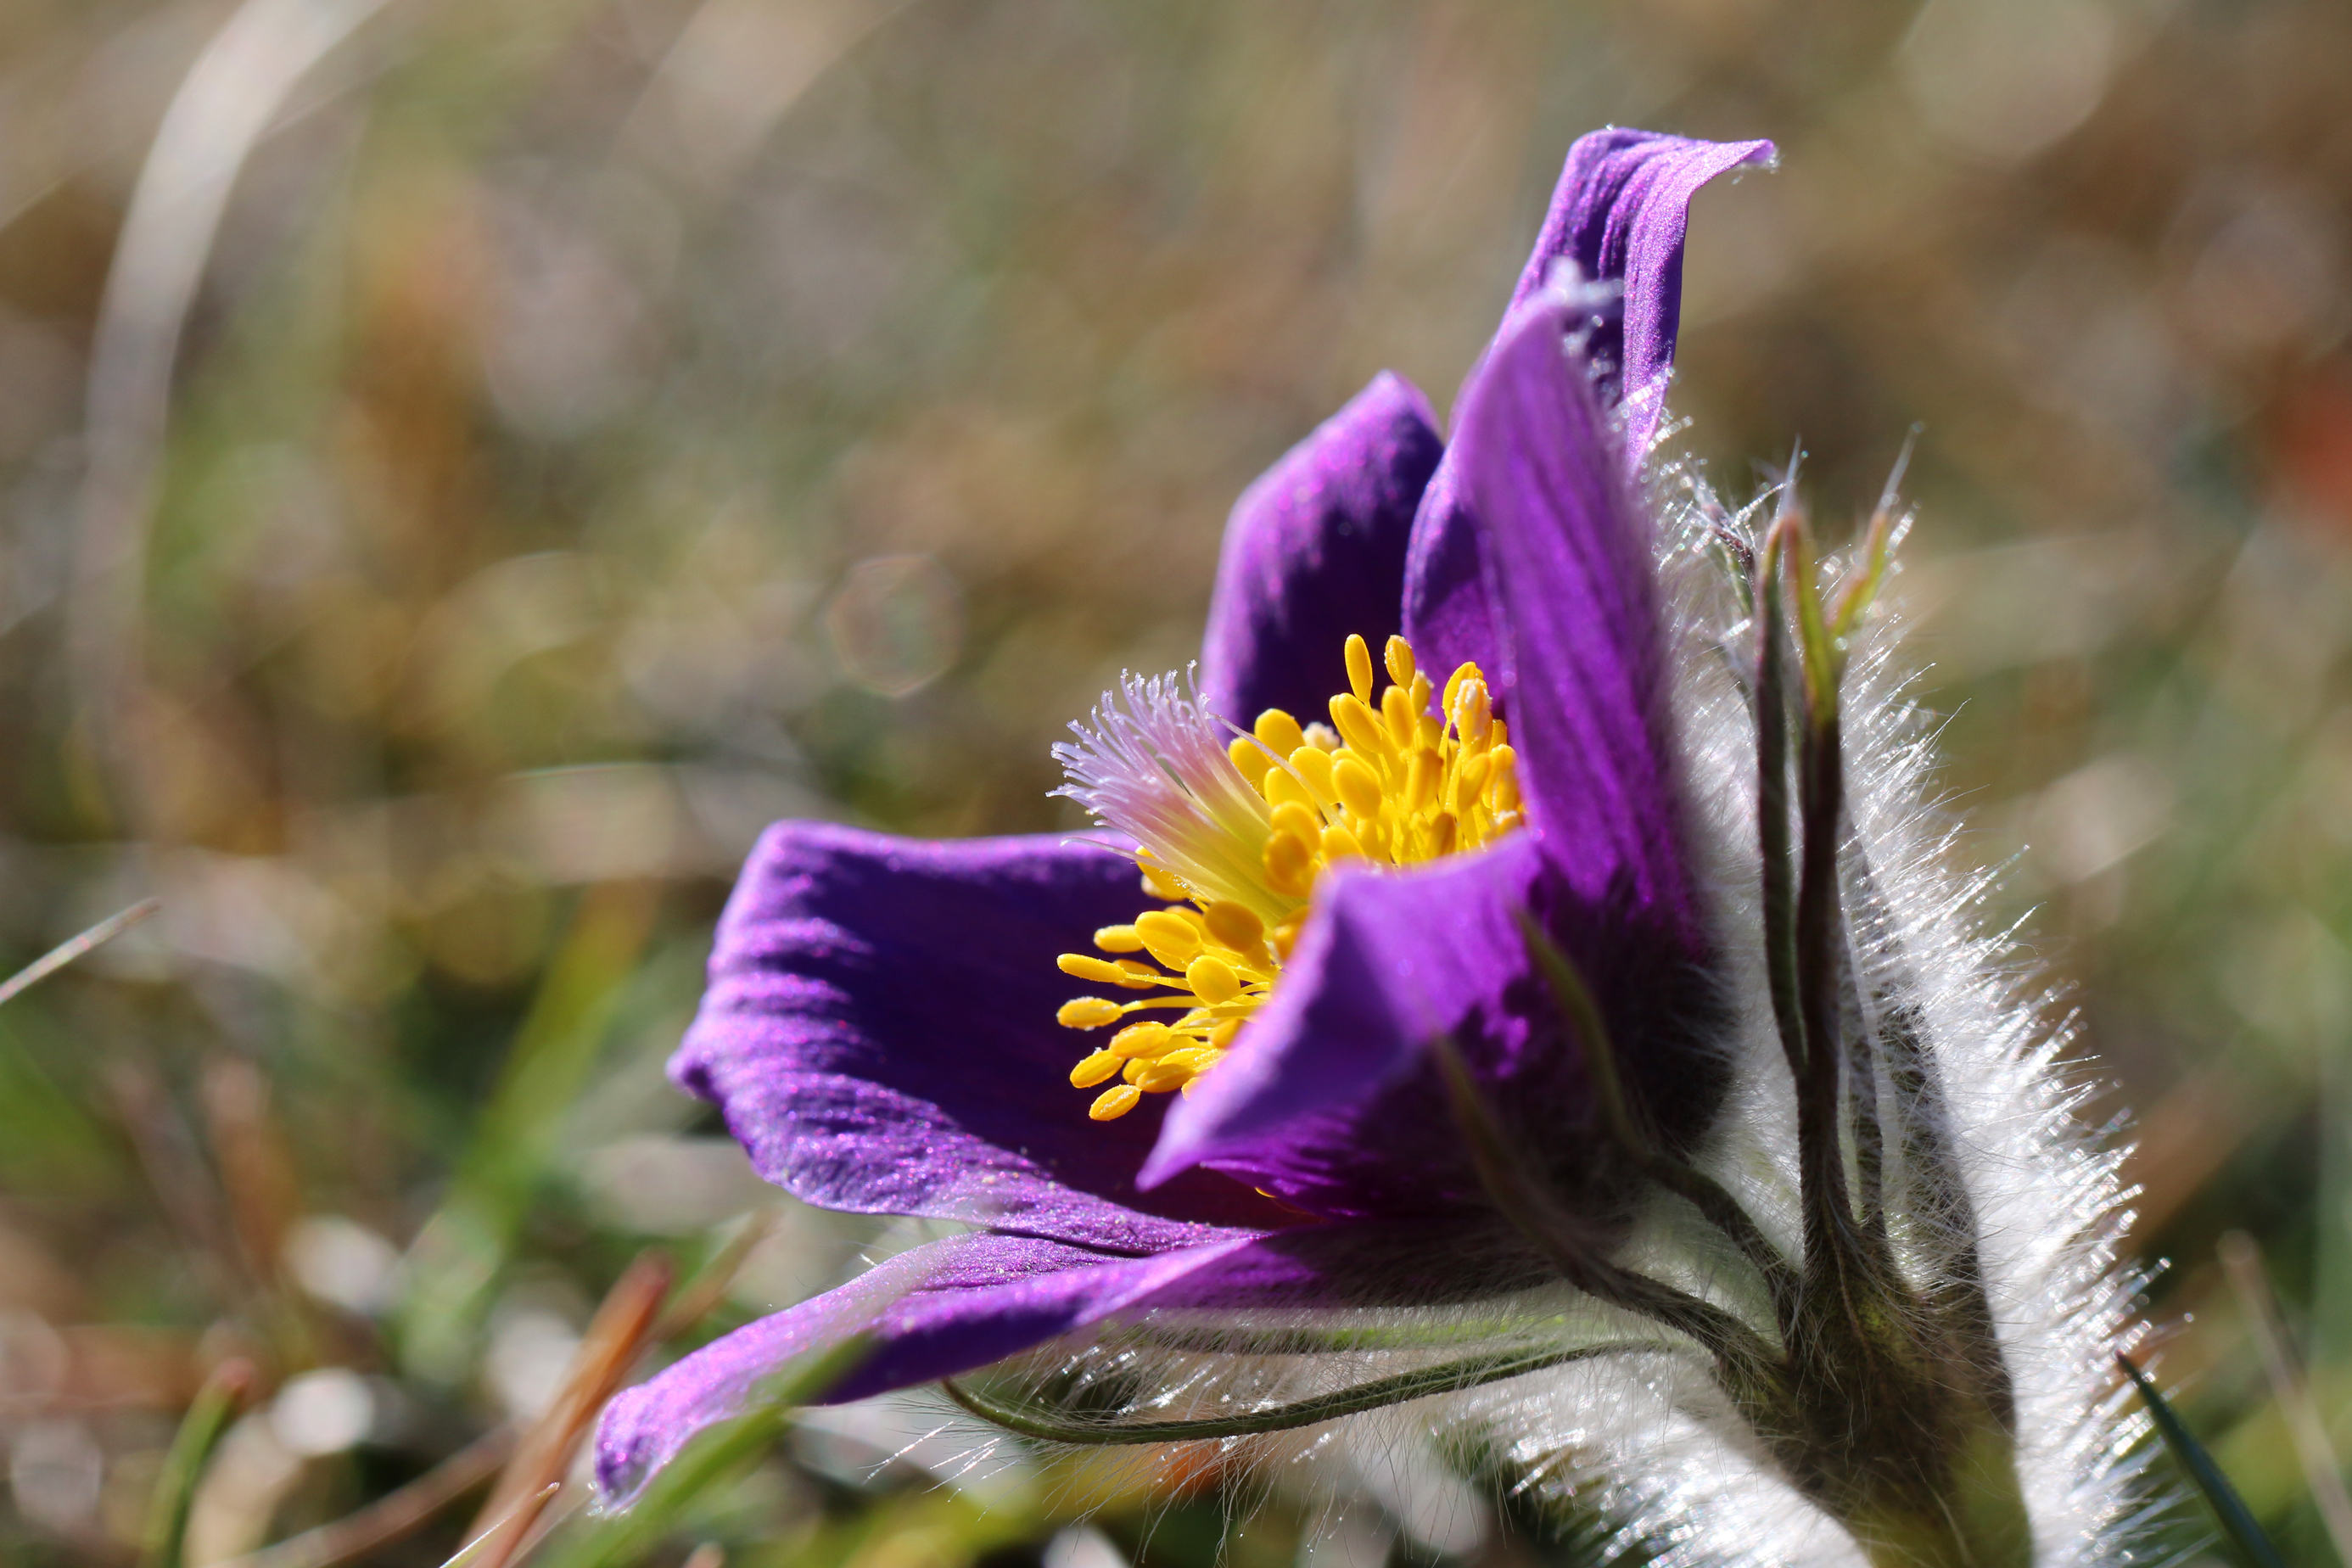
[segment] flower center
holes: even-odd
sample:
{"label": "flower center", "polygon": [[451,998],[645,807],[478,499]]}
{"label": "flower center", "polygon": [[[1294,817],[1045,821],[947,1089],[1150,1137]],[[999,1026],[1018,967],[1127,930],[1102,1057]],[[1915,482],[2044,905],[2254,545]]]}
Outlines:
{"label": "flower center", "polygon": [[1374,700],[1374,668],[1365,639],[1351,635],[1344,646],[1351,691],[1329,699],[1329,726],[1270,708],[1245,734],[1221,721],[1173,677],[1122,680],[1123,706],[1107,695],[1076,743],[1055,746],[1071,781],[1060,793],[1081,801],[1101,823],[1134,838],[1145,891],[1164,905],[1094,933],[1102,956],[1066,952],[1058,967],[1075,977],[1144,995],[1126,1000],[1081,995],[1058,1009],[1059,1023],[1082,1031],[1125,1024],[1070,1072],[1072,1086],[1087,1089],[1119,1079],[1092,1102],[1093,1120],[1116,1120],[1150,1093],[1185,1090],[1225,1057],[1241,1029],[1272,994],[1326,869],[1349,860],[1377,868],[1412,865],[1483,846],[1520,825],[1514,753],[1478,667],[1464,662],[1437,693],[1403,637],[1391,637],[1383,658],[1390,682]]}

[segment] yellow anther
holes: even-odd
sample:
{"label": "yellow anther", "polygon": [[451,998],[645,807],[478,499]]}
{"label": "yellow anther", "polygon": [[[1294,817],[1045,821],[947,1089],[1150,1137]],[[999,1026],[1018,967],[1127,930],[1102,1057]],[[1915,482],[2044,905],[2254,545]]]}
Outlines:
{"label": "yellow anther", "polygon": [[1486,752],[1470,756],[1460,765],[1453,782],[1448,804],[1458,815],[1480,799],[1492,765],[1493,753]]}
{"label": "yellow anther", "polygon": [[1430,824],[1430,852],[1432,858],[1454,853],[1458,835],[1458,820],[1452,812],[1440,812]]}
{"label": "yellow anther", "polygon": [[1311,812],[1317,804],[1308,786],[1286,768],[1275,768],[1265,775],[1263,791],[1266,799],[1278,807],[1285,804],[1294,804]]}
{"label": "yellow anther", "polygon": [[1318,721],[1305,725],[1303,731],[1307,743],[1322,751],[1335,752],[1340,749],[1341,742],[1338,735],[1329,725]]}
{"label": "yellow anther", "polygon": [[1246,956],[1255,956],[1264,948],[1265,924],[1256,913],[1241,904],[1221,900],[1209,905],[1204,913],[1209,933],[1226,948]]}
{"label": "yellow anther", "polygon": [[1417,742],[1421,747],[1434,752],[1442,750],[1445,732],[1444,722],[1435,715],[1423,712],[1417,721]]}
{"label": "yellow anther", "polygon": [[1286,756],[1305,743],[1305,736],[1297,720],[1286,711],[1278,709],[1268,709],[1258,716],[1252,732],[1277,756]]}
{"label": "yellow anther", "polygon": [[1159,963],[1180,972],[1201,950],[1200,933],[1192,924],[1172,911],[1150,911],[1138,917],[1135,927],[1142,945]]}
{"label": "yellow anther", "polygon": [[1132,953],[1141,950],[1142,944],[1133,924],[1106,926],[1097,930],[1093,939],[1095,945],[1102,951],[1114,953]]}
{"label": "yellow anther", "polygon": [[[1157,1058],[1175,1047],[1181,1038],[1171,1032],[1166,1025],[1155,1022],[1143,1022],[1129,1025],[1118,1031],[1097,1055],[1120,1060]],[[1107,1065],[1099,1077],[1108,1078],[1113,1069]]]}
{"label": "yellow anther", "polygon": [[1409,683],[1411,706],[1416,714],[1426,716],[1431,710],[1433,689],[1426,674],[1416,672]]}
{"label": "yellow anther", "polygon": [[1483,679],[1475,677],[1463,681],[1457,691],[1449,715],[1465,746],[1473,749],[1484,747],[1490,740],[1492,721],[1489,694]]}
{"label": "yellow anther", "polygon": [[1097,1049],[1080,1061],[1070,1072],[1069,1080],[1073,1087],[1082,1089],[1093,1088],[1116,1075],[1121,1069],[1121,1058],[1107,1049]]}
{"label": "yellow anther", "polygon": [[1497,813],[1515,812],[1519,809],[1520,798],[1516,779],[1516,752],[1510,746],[1501,744],[1488,753],[1491,773],[1486,786],[1486,800],[1491,809]]}
{"label": "yellow anther", "polygon": [[1163,1065],[1188,1067],[1196,1072],[1222,1058],[1223,1051],[1210,1047],[1195,1045],[1171,1054],[1160,1059]]}
{"label": "yellow anther", "polygon": [[1333,754],[1309,743],[1294,752],[1288,759],[1293,771],[1305,781],[1319,804],[1338,800],[1332,784]]}
{"label": "yellow anther", "polygon": [[1407,791],[1407,802],[1410,809],[1416,814],[1428,811],[1436,802],[1443,772],[1443,762],[1433,752],[1417,749],[1412,753]]}
{"label": "yellow anther", "polygon": [[1091,1119],[1099,1121],[1115,1120],[1129,1111],[1141,1100],[1141,1090],[1130,1085],[1121,1084],[1106,1091],[1091,1104],[1088,1113]]}
{"label": "yellow anther", "polygon": [[1062,972],[1080,979],[1133,989],[1147,988],[1153,981],[1120,964],[1085,954],[1065,953],[1058,957],[1057,963]]}
{"label": "yellow anther", "polygon": [[1329,709],[1334,724],[1339,735],[1349,746],[1370,759],[1385,759],[1393,755],[1395,749],[1367,703],[1349,695],[1342,694],[1329,699]]}
{"label": "yellow anther", "polygon": [[1400,752],[1411,748],[1418,731],[1416,717],[1410,704],[1410,693],[1406,688],[1392,685],[1384,691],[1380,710],[1382,721],[1391,740]]}
{"label": "yellow anther", "polygon": [[1164,1093],[1183,1088],[1197,1075],[1191,1065],[1155,1063],[1135,1080],[1134,1088],[1143,1093]]}
{"label": "yellow anther", "polygon": [[1382,797],[1380,781],[1373,770],[1353,754],[1343,754],[1335,763],[1333,772],[1336,795],[1340,803],[1358,817],[1370,821],[1378,818]]}
{"label": "yellow anther", "polygon": [[1286,961],[1291,956],[1304,925],[1304,910],[1276,925],[1273,934],[1273,944],[1278,955]]}
{"label": "yellow anther", "polygon": [[1369,648],[1364,638],[1360,635],[1349,634],[1345,642],[1345,661],[1350,689],[1359,701],[1369,703],[1371,696],[1373,670]]}
{"label": "yellow anther", "polygon": [[1241,994],[1242,983],[1230,965],[1214,956],[1205,954],[1193,960],[1185,972],[1185,979],[1194,994],[1205,1005],[1213,1006],[1231,1000]]}
{"label": "yellow anther", "polygon": [[1347,859],[1365,858],[1363,848],[1355,837],[1344,826],[1326,826],[1320,834],[1320,847],[1323,859],[1328,863]]}
{"label": "yellow anther", "polygon": [[1387,640],[1384,649],[1384,664],[1391,680],[1399,686],[1412,687],[1416,679],[1416,663],[1414,654],[1408,641],[1402,635],[1391,635]]}
{"label": "yellow anther", "polygon": [[1230,1047],[1244,1021],[1239,1018],[1228,1018],[1214,1026],[1209,1037],[1209,1046],[1221,1053]]}
{"label": "yellow anther", "polygon": [[1287,832],[1277,832],[1269,837],[1263,852],[1263,865],[1269,883],[1276,890],[1294,898],[1304,898],[1312,889],[1312,853],[1307,842]]}
{"label": "yellow anther", "polygon": [[1178,902],[1188,897],[1181,882],[1160,869],[1149,864],[1140,864],[1139,868],[1141,872],[1142,887],[1147,895],[1171,902]]}
{"label": "yellow anther", "polygon": [[1501,746],[1508,743],[1508,728],[1505,721],[1498,718],[1493,721],[1489,746]]}
{"label": "yellow anther", "polygon": [[1251,737],[1234,736],[1227,745],[1227,753],[1235,767],[1253,787],[1258,787],[1266,773],[1273,765],[1273,760],[1265,748]]}
{"label": "yellow anther", "polygon": [[1323,824],[1319,814],[1309,807],[1291,800],[1275,805],[1272,815],[1273,825],[1276,832],[1291,834],[1310,844],[1318,837]]}
{"label": "yellow anther", "polygon": [[1115,1022],[1124,1015],[1118,1005],[1103,998],[1087,996],[1076,998],[1064,1004],[1057,1009],[1056,1019],[1063,1026],[1080,1029],[1092,1029]]}
{"label": "yellow anther", "polygon": [[1441,704],[1442,711],[1450,719],[1454,710],[1460,687],[1467,680],[1474,679],[1483,679],[1483,673],[1474,662],[1465,661],[1456,668],[1447,679],[1444,690]]}

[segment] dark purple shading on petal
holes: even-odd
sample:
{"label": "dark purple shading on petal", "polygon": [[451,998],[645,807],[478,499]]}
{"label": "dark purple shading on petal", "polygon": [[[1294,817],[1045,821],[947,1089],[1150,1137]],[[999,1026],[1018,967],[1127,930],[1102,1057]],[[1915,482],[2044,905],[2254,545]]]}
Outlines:
{"label": "dark purple shading on petal", "polygon": [[[1618,368],[1607,380],[1607,395],[1623,395],[1623,437],[1612,459],[1637,475],[1660,420],[1677,335],[1688,201],[1704,184],[1732,168],[1772,157],[1769,142],[1717,143],[1613,128],[1582,137],[1571,148],[1538,237],[1513,296],[1514,309],[1541,289],[1559,262],[1571,260],[1585,279],[1622,284],[1622,309],[1590,325],[1589,353]],[[1450,455],[1428,486],[1415,524],[1406,568],[1404,626],[1426,666],[1448,671],[1465,659],[1491,668],[1497,656],[1498,634],[1475,518]]]}
{"label": "dark purple shading on petal", "polygon": [[1148,1184],[1203,1164],[1322,1216],[1399,1215],[1480,1204],[1482,1193],[1436,1081],[1424,1071],[1429,1042],[1450,1038],[1484,1080],[1556,1139],[1583,1119],[1587,1100],[1581,1064],[1537,986],[1513,910],[1542,906],[1542,858],[1532,837],[1519,834],[1488,848],[1404,872],[1339,871],[1318,892],[1318,906],[1268,1005],[1253,1021],[1235,1051],[1172,1110],[1139,1180]]}
{"label": "dark purple shading on petal", "polygon": [[1486,576],[1486,562],[1455,463],[1443,460],[1424,493],[1413,527],[1408,555],[1402,608],[1404,633],[1434,681],[1441,681],[1465,662],[1475,663],[1492,679],[1499,672],[1499,638]]}
{"label": "dark purple shading on petal", "polygon": [[1508,321],[1464,399],[1455,451],[1468,498],[1484,522],[1507,637],[1504,658],[1529,828],[1576,898],[1650,920],[1694,959],[1706,946],[1684,828],[1650,520],[1627,479],[1612,463],[1613,441],[1584,367],[1562,344],[1569,302],[1542,294]]}
{"label": "dark purple shading on petal", "polygon": [[1206,1173],[1142,1195],[1131,1178],[1158,1133],[1159,1100],[1114,1123],[1094,1123],[1066,1074],[1094,1038],[1055,1023],[1056,1006],[1087,988],[1055,968],[1058,952],[1084,950],[1096,928],[1132,919],[1141,897],[1132,864],[1111,851],[1037,837],[931,844],[810,822],[772,826],[751,855],[718,931],[708,993],[670,1069],[681,1088],[717,1103],[761,1175],[808,1202],[834,1209],[950,1218],[1111,1250],[1150,1253],[1283,1224],[1281,1213],[1248,1188]]}
{"label": "dark purple shading on petal", "polygon": [[1444,448],[1425,397],[1403,378],[1385,371],[1244,492],[1228,520],[1202,653],[1201,688],[1214,711],[1245,729],[1265,708],[1279,707],[1303,718],[1319,717],[1329,696],[1348,689],[1342,646],[1349,633],[1364,636],[1376,654],[1398,629],[1406,548],[1417,503]]}
{"label": "dark purple shading on petal", "polygon": [[608,1498],[625,1502],[698,1432],[744,1411],[761,1383],[803,1354],[824,1350],[857,1333],[872,1336],[873,1352],[819,1403],[841,1403],[969,1371],[1112,1317],[1160,1309],[1232,1310],[1436,1304],[1524,1289],[1544,1278],[1541,1263],[1499,1225],[1321,1226],[1189,1248],[1144,1258],[1112,1258],[1052,1242],[982,1234],[953,1237],[901,1254],[834,1291],[738,1330],[614,1399],[600,1421],[596,1443],[599,1485]]}

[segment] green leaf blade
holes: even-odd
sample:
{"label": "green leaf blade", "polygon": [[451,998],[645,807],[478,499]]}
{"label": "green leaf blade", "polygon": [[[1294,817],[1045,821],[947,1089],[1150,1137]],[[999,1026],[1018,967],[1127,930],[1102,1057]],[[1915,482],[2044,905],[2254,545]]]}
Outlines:
{"label": "green leaf blade", "polygon": [[2285,1568],[2283,1559],[2211,1455],[2200,1444],[2153,1383],[2127,1356],[2118,1352],[2116,1359],[2140,1393],[2168,1449],[2197,1486],[2229,1537],[2252,1568]]}

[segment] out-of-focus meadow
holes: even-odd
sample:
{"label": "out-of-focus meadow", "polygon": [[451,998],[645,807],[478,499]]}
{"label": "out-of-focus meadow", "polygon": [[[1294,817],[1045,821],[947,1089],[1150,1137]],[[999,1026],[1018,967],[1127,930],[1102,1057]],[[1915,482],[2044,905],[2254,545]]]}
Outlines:
{"label": "out-of-focus meadow", "polygon": [[[7,0],[0,32],[0,957],[19,962],[151,894],[161,914],[0,1009],[0,1558],[22,1563],[131,1562],[176,1426],[210,1368],[248,1363],[247,1401],[194,1495],[186,1561],[214,1563],[325,1523],[425,1474],[476,1488],[372,1561],[431,1564],[453,1547],[508,1439],[600,1373],[678,1350],[836,1280],[900,1233],[793,1206],[663,1078],[734,864],[766,820],[799,813],[941,836],[1066,826],[1047,747],[1115,674],[1192,657],[1226,507],[1253,475],[1382,367],[1448,401],[1497,315],[1569,141],[1611,121],[1780,142],[1783,163],[1696,202],[1675,437],[1737,498],[1802,437],[1810,500],[1831,526],[1866,509],[1914,421],[1919,523],[1898,585],[1973,857],[2010,867],[1989,903],[2080,1006],[2089,1116],[2137,1115],[2139,1248],[2188,1413],[2299,1562],[2328,1555],[2219,1240],[2252,1234],[2339,1441],[2352,1436],[2352,16],[2336,0],[1684,0],[1274,5],[1259,0]],[[906,1399],[814,1416],[746,1476],[699,1499],[646,1559],[895,1568],[1045,1562],[1053,1568],[1568,1561],[1576,1541],[1366,1456],[1342,1513],[1206,1472],[1149,1491],[1133,1468],[985,1453],[932,1406]]]}

